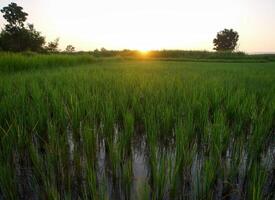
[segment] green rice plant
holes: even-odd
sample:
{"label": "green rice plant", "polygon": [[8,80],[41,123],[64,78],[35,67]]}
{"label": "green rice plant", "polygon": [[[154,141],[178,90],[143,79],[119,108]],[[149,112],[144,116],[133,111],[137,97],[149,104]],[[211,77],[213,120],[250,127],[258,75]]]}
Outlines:
{"label": "green rice plant", "polygon": [[12,162],[13,153],[15,146],[15,137],[12,132],[11,130],[13,125],[9,125],[9,129],[5,130],[0,126],[0,147],[1,151],[0,158],[0,190],[4,198],[9,199],[17,199],[18,197],[18,193],[16,185],[16,175],[13,163]]}
{"label": "green rice plant", "polygon": [[96,168],[96,153],[97,149],[96,140],[96,136],[94,132],[85,125],[83,132],[83,144],[85,156],[86,164],[86,173],[87,181],[87,189],[85,189],[85,193],[87,194],[87,198],[89,198],[98,199],[99,197],[97,185]]}
{"label": "green rice plant", "polygon": [[214,123],[210,125],[212,127],[207,131],[209,132],[210,152],[211,157],[213,157],[216,161],[217,159],[217,165],[222,166],[224,162],[224,159],[226,155],[226,152],[228,148],[230,136],[226,123],[225,118],[222,113],[221,111],[218,111],[214,113]]}
{"label": "green rice plant", "polygon": [[[228,150],[230,135],[225,121],[225,117],[223,116],[222,112],[218,111],[214,113],[214,119],[213,124],[209,125],[210,126],[208,130],[209,134],[209,155],[211,159],[211,164],[212,166],[215,170],[215,177],[211,177],[209,181],[211,183],[215,182],[215,188],[220,191],[215,192],[219,199],[220,197],[221,199],[222,192],[224,183],[225,183],[227,178],[226,175],[226,170],[227,172],[226,165],[226,155]],[[207,186],[206,188],[207,188],[211,186]]]}
{"label": "green rice plant", "polygon": [[223,194],[227,196],[234,195],[241,196],[242,194],[241,187],[238,186],[238,180],[243,178],[243,174],[242,174],[241,170],[243,167],[245,159],[244,157],[245,145],[245,141],[241,138],[236,138],[232,143],[229,149],[230,153],[230,157],[229,160],[225,160],[225,165],[224,176],[225,178],[224,183]]}
{"label": "green rice plant", "polygon": [[[175,150],[176,154],[174,167],[173,172],[171,178],[171,197],[173,198],[177,197],[180,193],[184,192],[183,196],[188,196],[187,192],[190,191],[191,179],[191,167],[193,159],[195,155],[195,146],[192,140],[194,132],[192,118],[189,113],[184,122],[178,122],[175,129]],[[185,191],[182,191],[182,187],[183,189]]]}
{"label": "green rice plant", "polygon": [[137,199],[148,200],[150,199],[150,188],[148,184],[146,183],[144,184],[142,184],[138,189],[138,191],[136,195],[137,197]]}
{"label": "green rice plant", "polygon": [[[145,137],[148,160],[149,181],[142,188],[145,193],[139,197],[156,199],[169,198],[175,199],[186,198],[200,199],[223,198],[268,198],[263,189],[269,182],[265,176],[271,172],[265,161],[272,160],[267,153],[272,145],[275,119],[275,72],[274,63],[230,63],[133,60],[96,60],[76,55],[38,55],[0,54],[0,135],[0,195],[9,198],[20,198],[24,192],[42,199],[57,199],[86,198],[105,199],[112,198],[114,193],[119,193],[128,198],[138,196],[132,193],[132,187],[134,175],[133,148],[135,137]],[[99,152],[104,152],[104,169],[99,168]],[[100,170],[104,171],[104,177],[97,177]],[[25,175],[26,179],[20,178],[20,173]],[[99,145],[97,141],[103,141],[104,145]]]}
{"label": "green rice plant", "polygon": [[120,177],[121,167],[122,160],[120,148],[120,142],[119,140],[112,142],[109,141],[108,144],[108,148],[109,150],[106,154],[109,166],[110,169],[108,169],[109,173],[113,180],[114,184],[118,184],[116,183],[118,182]]}
{"label": "green rice plant", "polygon": [[29,55],[10,53],[1,53],[0,56],[0,72],[15,72],[25,70],[33,70],[47,68],[53,68],[62,66],[66,67],[67,66],[72,66],[82,64],[86,64],[93,63],[95,59],[93,59],[93,57],[89,55],[74,55],[76,56],[68,55],[57,54],[53,55],[45,55],[39,54]]}
{"label": "green rice plant", "polygon": [[264,188],[267,178],[267,174],[264,168],[257,163],[251,167],[249,174],[248,189],[248,198],[254,200],[259,200],[267,198],[264,195]]}
{"label": "green rice plant", "polygon": [[119,144],[119,148],[121,153],[121,158],[124,159],[128,159],[131,155],[131,142],[134,132],[134,120],[133,116],[130,112],[126,112],[124,115],[124,127],[123,131],[119,136],[119,140],[120,140]]}
{"label": "green rice plant", "polygon": [[[162,199],[167,198],[170,184],[170,177],[172,165],[170,158],[166,155],[160,154],[162,155],[158,155],[158,160],[158,162],[156,162],[155,158],[152,157],[157,155],[151,155],[150,168],[151,166],[151,175],[150,173],[151,179],[151,195],[152,199]],[[150,154],[152,153],[151,151]]]}
{"label": "green rice plant", "polygon": [[157,134],[159,131],[158,126],[156,122],[152,121],[151,122],[152,118],[148,118],[146,122],[148,123],[146,127],[147,129],[147,139],[149,154],[150,171],[150,175],[151,195],[152,199],[161,199],[168,195],[168,188],[170,184],[170,179],[172,164],[171,158],[169,158],[169,154],[165,155],[167,154],[165,152],[161,152],[157,144]]}
{"label": "green rice plant", "polygon": [[[259,161],[260,159],[261,154],[267,149],[268,145],[268,140],[271,133],[272,135],[273,112],[274,112],[271,106],[267,106],[266,109],[261,110],[260,113],[253,124],[253,129],[251,135],[249,139],[250,139],[248,147],[249,160],[251,163]],[[267,102],[266,105],[270,105]]]}
{"label": "green rice plant", "polygon": [[109,153],[113,147],[114,134],[115,118],[115,114],[113,108],[112,101],[107,101],[106,104],[103,105],[104,113],[104,114],[102,117],[103,130],[103,134],[106,139],[106,152]]}
{"label": "green rice plant", "polygon": [[216,171],[214,167],[214,162],[210,159],[206,159],[208,160],[204,160],[202,168],[197,171],[193,194],[192,195],[194,199],[213,199],[214,197],[214,186],[216,178]]}
{"label": "green rice plant", "polygon": [[193,109],[193,115],[194,131],[196,135],[196,139],[198,144],[198,148],[202,150],[204,149],[202,147],[205,145],[203,144],[205,135],[205,128],[207,124],[208,118],[208,103],[203,94],[197,93],[197,91],[194,91],[192,99],[191,106]]}
{"label": "green rice plant", "polygon": [[14,169],[13,169],[8,165],[4,163],[1,163],[0,168],[0,183],[1,193],[5,199],[18,199],[17,188],[14,186],[16,186],[15,182],[16,183],[14,175]]}
{"label": "green rice plant", "polygon": [[[48,137],[46,141],[40,138],[38,134],[34,135],[38,143],[30,144],[29,149],[30,160],[32,161],[33,169],[35,178],[38,183],[40,183],[40,191],[41,198],[44,196],[49,196],[49,198],[55,199],[64,198],[72,195],[72,174],[70,170],[67,146],[67,142],[66,135],[58,132],[57,127],[52,121],[48,121],[48,125],[47,129]],[[42,152],[38,151],[42,148],[43,150]]]}
{"label": "green rice plant", "polygon": [[125,197],[125,199],[131,199],[131,192],[132,176],[133,172],[132,171],[132,164],[131,159],[127,159],[129,160],[124,161],[122,168],[122,180],[121,182],[123,190]]}

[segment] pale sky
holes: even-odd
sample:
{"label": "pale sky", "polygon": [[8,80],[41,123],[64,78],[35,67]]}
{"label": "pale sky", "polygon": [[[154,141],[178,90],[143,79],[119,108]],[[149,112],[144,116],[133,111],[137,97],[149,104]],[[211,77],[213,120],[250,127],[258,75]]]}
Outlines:
{"label": "pale sky", "polygon": [[[46,37],[48,41],[58,37],[60,38],[60,46],[62,50],[68,44],[72,44],[78,50],[92,50],[103,47],[107,49],[137,49],[141,50],[162,49],[208,50],[212,50],[213,46],[212,41],[217,32],[225,28],[232,28],[239,32],[240,37],[239,44],[239,50],[247,52],[275,52],[275,0],[96,0],[12,0],[0,0],[0,7],[7,6],[10,2],[14,2],[23,7],[25,12],[29,14],[27,22],[34,24],[36,29],[41,32]],[[2,16],[0,19],[0,26],[3,27],[4,21]]]}

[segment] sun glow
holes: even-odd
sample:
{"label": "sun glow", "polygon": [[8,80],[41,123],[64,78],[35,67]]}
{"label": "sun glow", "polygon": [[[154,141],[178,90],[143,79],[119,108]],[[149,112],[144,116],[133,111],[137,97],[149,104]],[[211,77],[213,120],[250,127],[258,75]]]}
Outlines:
{"label": "sun glow", "polygon": [[147,56],[149,52],[149,50],[139,50],[139,53],[143,56]]}
{"label": "sun glow", "polygon": [[[191,0],[135,0],[131,1],[127,0],[118,0],[114,1],[106,0],[97,1],[85,0],[73,1],[75,0],[24,0],[13,0],[23,7],[25,11],[29,13],[28,22],[33,23],[38,30],[50,41],[60,36],[60,48],[64,49],[69,44],[75,46],[77,50],[92,50],[101,48],[122,50],[123,49],[135,49],[143,51],[169,49],[202,50],[212,50],[213,46],[212,41],[217,32],[225,28],[232,28],[239,32],[240,38],[239,42],[241,51],[275,51],[275,40],[272,34],[275,32],[274,19],[274,11],[275,5],[274,0],[265,0],[265,4],[257,0]],[[6,6],[11,0],[0,0],[0,7]],[[5,23],[4,19],[0,16],[0,29]]]}
{"label": "sun glow", "polygon": [[[105,0],[96,2],[85,0],[81,0],[82,4],[76,4],[71,0],[66,3],[66,8],[64,11],[64,0],[58,1],[50,0],[46,2],[50,7],[51,12],[47,20],[52,22],[52,28],[61,39],[60,42],[65,45],[72,41],[78,41],[78,45],[85,49],[99,48],[103,47],[107,49],[136,49],[141,50],[145,56],[144,51],[152,50],[171,49],[208,49],[212,48],[212,40],[216,32],[223,28],[228,26],[233,28],[237,27],[240,20],[240,14],[239,9],[234,9],[230,15],[230,19],[221,17],[226,10],[216,9],[220,11],[211,13],[204,7],[217,7],[219,0],[215,0],[207,2],[197,0],[191,1],[172,0],[172,4],[170,1],[159,1],[155,0],[149,1],[144,0],[131,2],[124,0],[119,0],[114,2]],[[202,19],[204,19],[213,23],[202,23]],[[200,6],[196,6],[199,2]]]}

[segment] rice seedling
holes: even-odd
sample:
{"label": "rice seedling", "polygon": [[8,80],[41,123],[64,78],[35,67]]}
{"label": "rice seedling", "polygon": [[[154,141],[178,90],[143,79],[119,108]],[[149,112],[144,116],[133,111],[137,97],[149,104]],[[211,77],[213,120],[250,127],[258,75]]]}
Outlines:
{"label": "rice seedling", "polygon": [[248,197],[249,199],[258,200],[263,199],[265,198],[264,191],[264,187],[267,177],[266,171],[261,167],[259,163],[256,164],[251,167],[249,174],[248,192]]}
{"label": "rice seedling", "polygon": [[[9,199],[115,199],[221,199],[225,198],[272,199],[274,195],[271,188],[274,181],[274,160],[272,155],[274,151],[275,109],[275,70],[273,62],[259,63],[186,62],[110,59],[97,60],[86,55],[39,55],[1,54],[0,59],[0,198]],[[136,159],[134,149],[139,149],[143,161],[139,164]],[[144,148],[134,140],[144,139]],[[136,177],[137,171],[143,176],[141,181]]]}
{"label": "rice seedling", "polygon": [[86,188],[84,185],[84,193],[86,194],[86,198],[89,199],[89,198],[98,199],[99,195],[97,189],[98,187],[96,173],[96,150],[97,152],[96,136],[94,132],[88,128],[87,124],[84,128],[83,133],[83,144],[84,152],[85,158],[84,156],[85,162],[85,169],[86,181],[85,181],[87,185]]}

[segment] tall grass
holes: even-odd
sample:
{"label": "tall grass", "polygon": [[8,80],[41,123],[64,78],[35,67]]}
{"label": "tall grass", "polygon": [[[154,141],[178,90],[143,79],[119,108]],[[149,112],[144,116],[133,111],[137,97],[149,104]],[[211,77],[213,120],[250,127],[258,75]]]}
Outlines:
{"label": "tall grass", "polygon": [[92,56],[88,55],[75,55],[55,54],[51,55],[47,54],[43,55],[43,54],[28,53],[30,54],[24,53],[20,54],[8,53],[1,53],[0,51],[0,72],[14,72],[26,70],[33,70],[49,68],[65,67],[70,66],[93,63],[95,59]]}

